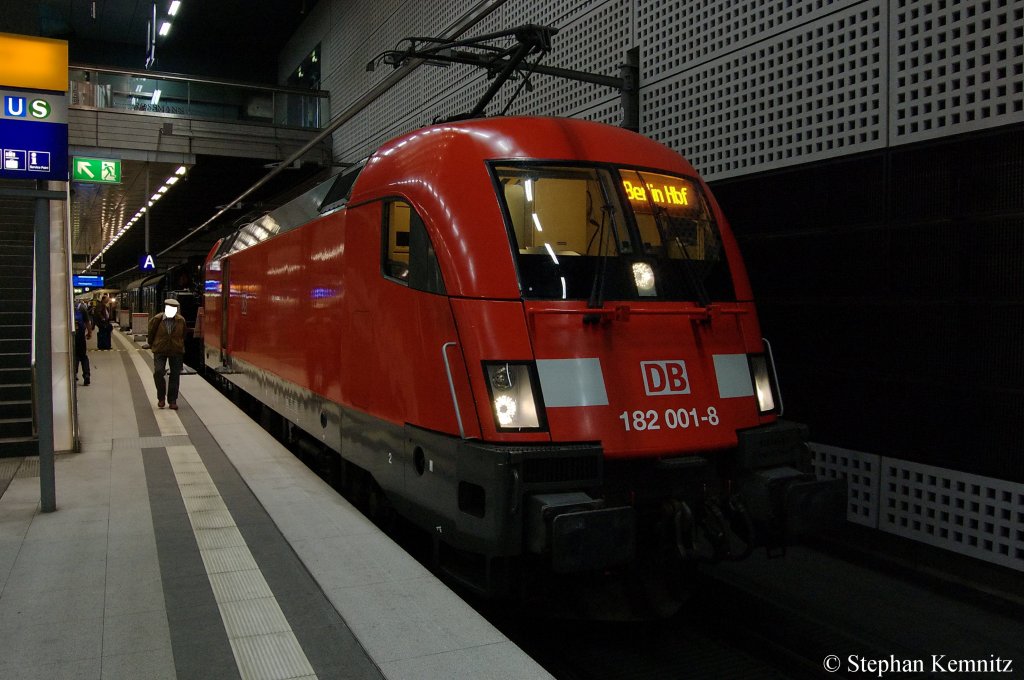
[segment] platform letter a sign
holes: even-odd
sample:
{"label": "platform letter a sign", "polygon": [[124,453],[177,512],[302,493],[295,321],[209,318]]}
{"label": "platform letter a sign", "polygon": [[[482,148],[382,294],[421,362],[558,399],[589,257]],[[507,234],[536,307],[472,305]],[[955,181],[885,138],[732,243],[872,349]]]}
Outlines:
{"label": "platform letter a sign", "polygon": [[143,256],[140,260],[139,268],[143,271],[151,271],[155,270],[156,266],[154,257],[149,254]]}

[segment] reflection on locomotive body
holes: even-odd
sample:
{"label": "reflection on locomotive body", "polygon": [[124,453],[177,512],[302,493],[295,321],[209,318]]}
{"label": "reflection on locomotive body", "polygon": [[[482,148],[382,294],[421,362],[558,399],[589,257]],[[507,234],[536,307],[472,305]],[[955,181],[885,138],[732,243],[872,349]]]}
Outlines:
{"label": "reflection on locomotive body", "polygon": [[585,121],[539,118],[475,119],[426,127],[387,143],[367,159],[219,242],[206,258],[202,333],[206,367],[279,414],[330,460],[337,479],[378,518],[396,512],[431,534],[439,567],[490,593],[515,590],[531,570],[562,573],[622,571],[644,563],[669,571],[693,560],[742,557],[756,542],[778,545],[842,510],[842,488],[813,479],[803,427],[779,420],[777,390],[738,247],[710,190],[685,159],[660,144],[624,130]]}

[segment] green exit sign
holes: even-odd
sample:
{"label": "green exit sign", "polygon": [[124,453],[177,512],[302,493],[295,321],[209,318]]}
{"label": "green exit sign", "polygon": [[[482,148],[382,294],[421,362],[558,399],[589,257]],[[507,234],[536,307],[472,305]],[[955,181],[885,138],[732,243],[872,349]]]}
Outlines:
{"label": "green exit sign", "polygon": [[108,159],[73,157],[72,162],[72,180],[80,182],[109,183],[121,183],[121,159]]}

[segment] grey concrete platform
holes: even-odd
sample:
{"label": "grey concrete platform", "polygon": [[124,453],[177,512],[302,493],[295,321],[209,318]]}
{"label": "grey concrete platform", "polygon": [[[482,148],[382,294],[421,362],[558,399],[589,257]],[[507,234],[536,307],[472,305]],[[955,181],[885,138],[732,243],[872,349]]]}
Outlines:
{"label": "grey concrete platform", "polygon": [[392,678],[549,678],[539,666],[197,375],[182,376],[178,411],[156,409],[149,354],[116,332],[113,351],[91,352],[92,385],[78,388],[82,452],[56,456],[56,513],[40,513],[38,465],[35,459],[2,461],[0,477],[0,678],[253,678]]}

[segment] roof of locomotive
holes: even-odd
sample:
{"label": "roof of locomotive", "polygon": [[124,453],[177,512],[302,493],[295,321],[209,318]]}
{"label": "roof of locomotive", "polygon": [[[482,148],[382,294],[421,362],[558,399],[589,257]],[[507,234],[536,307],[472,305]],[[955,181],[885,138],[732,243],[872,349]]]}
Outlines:
{"label": "roof of locomotive", "polygon": [[[267,215],[243,227],[212,250],[209,257],[214,260],[305,224],[342,206],[354,207],[380,200],[402,198],[414,206],[431,235],[449,293],[463,297],[517,299],[521,296],[504,218],[489,163],[504,161],[537,161],[553,163],[607,164],[651,169],[692,176],[698,175],[682,156],[658,142],[622,128],[584,120],[543,117],[493,117],[433,125],[415,130],[385,143],[367,159],[364,166],[342,173]],[[334,180],[348,196],[336,202]]]}
{"label": "roof of locomotive", "polygon": [[385,143],[372,154],[354,189],[353,202],[358,201],[363,189],[386,183],[386,174],[405,175],[415,167],[443,171],[445,163],[465,163],[496,160],[533,160],[605,163],[654,168],[696,176],[695,170],[681,155],[656,141],[620,127],[585,120],[547,117],[494,117],[431,125],[408,133]]}
{"label": "roof of locomotive", "polygon": [[371,155],[353,187],[349,205],[400,196],[414,205],[431,233],[449,292],[460,296],[507,299],[518,299],[521,294],[498,195],[487,163],[504,160],[607,164],[654,169],[693,176],[697,173],[682,156],[659,143],[625,129],[585,120],[538,117],[495,117],[432,125],[390,140]]}

